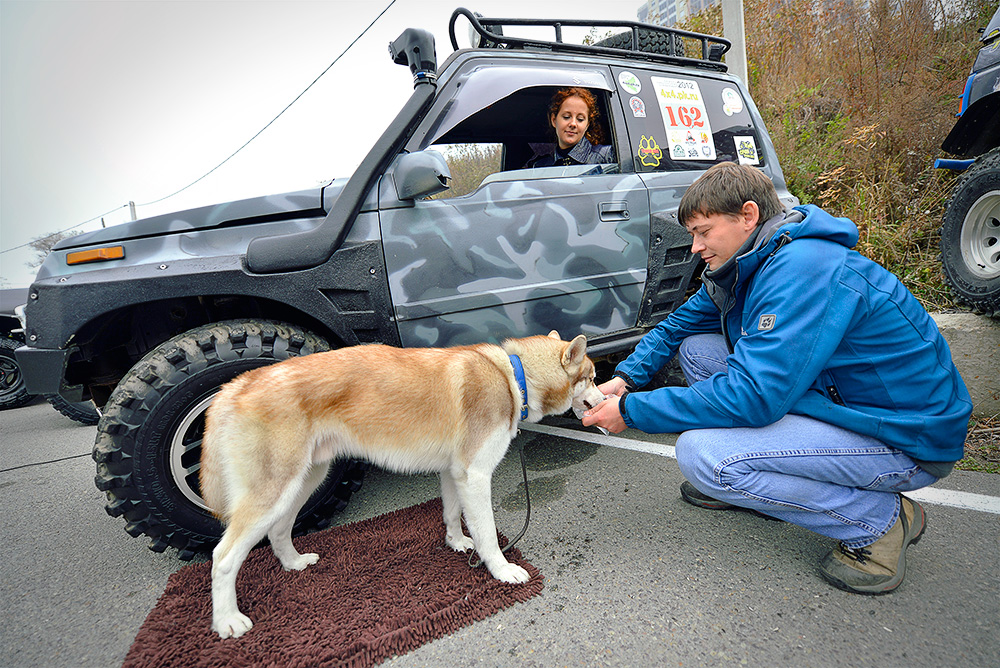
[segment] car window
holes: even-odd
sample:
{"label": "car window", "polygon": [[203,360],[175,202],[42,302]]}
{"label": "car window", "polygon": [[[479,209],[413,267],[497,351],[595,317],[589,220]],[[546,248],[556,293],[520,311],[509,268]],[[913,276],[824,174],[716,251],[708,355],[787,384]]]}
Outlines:
{"label": "car window", "polygon": [[529,91],[534,87],[554,90],[561,87],[582,86],[594,91],[600,90],[611,91],[607,68],[584,67],[568,69],[531,66],[502,66],[495,63],[482,65],[474,61],[470,63],[467,70],[449,79],[449,89],[442,95],[443,107],[434,117],[429,132],[433,142],[438,142],[443,135],[452,133],[453,128],[478,112],[495,105],[506,98]]}
{"label": "car window", "polygon": [[[577,176],[621,171],[618,163],[599,165],[576,165],[570,168],[563,167],[526,169],[527,163],[535,156],[553,152],[555,139],[548,122],[547,111],[551,97],[561,87],[545,86],[532,86],[513,93],[474,113],[457,123],[428,147],[441,153],[448,162],[452,177],[451,187],[434,198],[441,199],[463,196],[478,189],[484,182]],[[597,89],[591,89],[598,101],[604,135],[609,143],[615,144],[615,133],[609,112],[607,92]]]}
{"label": "car window", "polygon": [[730,81],[703,76],[677,75],[622,68],[615,71],[618,86],[630,131],[631,154],[634,158],[636,172],[703,170],[718,162],[728,161],[759,166],[765,165],[761,133],[754,125],[747,103],[738,87]]}

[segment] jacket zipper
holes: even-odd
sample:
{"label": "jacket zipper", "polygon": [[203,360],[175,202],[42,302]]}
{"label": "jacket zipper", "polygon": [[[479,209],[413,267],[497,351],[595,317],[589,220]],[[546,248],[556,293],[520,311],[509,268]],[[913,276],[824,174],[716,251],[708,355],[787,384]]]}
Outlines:
{"label": "jacket zipper", "polygon": [[779,235],[775,248],[769,253],[769,257],[773,257],[782,246],[791,241],[791,236],[786,230]]}
{"label": "jacket zipper", "polygon": [[[729,329],[727,325],[727,316],[736,302],[735,295],[736,287],[739,282],[739,264],[737,259],[734,279],[732,283],[733,287],[733,291],[727,291],[727,302],[721,314],[721,322],[722,332],[726,341],[730,353],[734,352],[734,346],[729,336]],[[773,257],[780,248],[792,240],[790,235],[786,230],[779,235],[776,246],[769,254],[769,257]]]}
{"label": "jacket zipper", "polygon": [[723,335],[730,353],[734,352],[734,345],[729,336],[729,329],[727,323],[727,318],[728,314],[732,309],[736,301],[735,296],[735,287],[739,281],[739,265],[737,261],[735,269],[735,274],[733,282],[733,291],[727,291],[727,298],[726,303],[721,315],[721,326]]}

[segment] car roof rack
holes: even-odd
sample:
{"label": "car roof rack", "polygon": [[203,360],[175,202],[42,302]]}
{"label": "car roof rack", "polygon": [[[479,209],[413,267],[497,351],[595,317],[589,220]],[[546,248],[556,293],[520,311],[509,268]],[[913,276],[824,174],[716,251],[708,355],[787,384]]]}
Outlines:
{"label": "car roof rack", "polygon": [[[731,42],[724,38],[640,22],[626,21],[568,19],[526,19],[483,17],[461,6],[453,12],[449,24],[449,33],[453,49],[459,49],[455,33],[455,25],[459,16],[464,16],[469,20],[471,27],[480,37],[480,48],[534,49],[552,52],[599,54],[624,58],[653,61],[725,72],[729,68],[720,59],[731,47]],[[631,32],[631,42],[619,46],[576,44],[563,42],[562,29],[567,26],[580,27],[619,28]],[[503,35],[504,26],[552,27],[554,31],[554,41]],[[666,52],[642,50],[640,33],[658,35],[666,38]],[[701,58],[676,53],[676,46],[682,39],[697,41],[701,46]]]}

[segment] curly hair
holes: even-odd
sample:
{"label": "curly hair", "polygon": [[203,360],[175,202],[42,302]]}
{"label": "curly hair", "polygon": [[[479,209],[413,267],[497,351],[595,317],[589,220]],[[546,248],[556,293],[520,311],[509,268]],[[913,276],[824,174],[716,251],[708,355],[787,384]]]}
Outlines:
{"label": "curly hair", "polygon": [[558,90],[551,98],[548,117],[550,124],[558,113],[564,101],[571,97],[578,97],[585,102],[588,108],[588,126],[585,136],[593,145],[600,145],[606,143],[600,119],[601,115],[598,107],[596,98],[588,89],[580,87],[572,87]]}

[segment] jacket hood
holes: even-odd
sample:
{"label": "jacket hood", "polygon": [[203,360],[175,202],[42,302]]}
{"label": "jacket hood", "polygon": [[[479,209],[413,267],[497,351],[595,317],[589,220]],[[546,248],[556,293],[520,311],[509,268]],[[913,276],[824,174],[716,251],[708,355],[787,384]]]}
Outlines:
{"label": "jacket hood", "polygon": [[[842,245],[849,249],[855,246],[859,238],[859,232],[857,227],[849,218],[835,217],[814,205],[795,206],[780,224],[780,234],[787,234],[791,239],[802,238],[821,238]],[[775,232],[779,232],[776,226]]]}
{"label": "jacket hood", "polygon": [[858,227],[848,218],[835,217],[813,204],[795,207],[781,216],[777,216],[765,222],[751,250],[737,255],[736,259],[743,277],[749,276],[762,260],[777,251],[781,246],[795,239],[806,238],[814,238],[823,239],[843,246],[849,249],[855,246],[859,238]]}
{"label": "jacket hood", "polygon": [[848,219],[834,217],[813,204],[793,208],[762,223],[737,252],[729,260],[716,270],[706,270],[703,274],[703,280],[709,295],[720,311],[724,311],[727,301],[737,285],[753,275],[760,263],[786,243],[798,238],[820,238],[851,248],[858,242],[859,234],[856,225]]}

